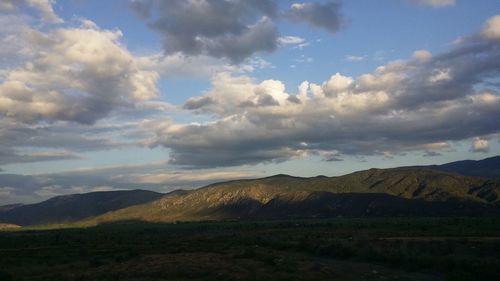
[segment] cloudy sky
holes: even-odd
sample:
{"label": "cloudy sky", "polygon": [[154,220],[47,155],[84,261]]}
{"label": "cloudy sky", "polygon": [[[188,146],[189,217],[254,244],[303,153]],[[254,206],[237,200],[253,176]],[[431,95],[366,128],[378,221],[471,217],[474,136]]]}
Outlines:
{"label": "cloudy sky", "polygon": [[280,173],[302,176],[339,175],[367,168],[422,164],[436,164],[465,159],[480,159],[500,154],[500,6],[497,0],[388,0],[308,1],[304,2],[261,0],[67,0],[1,0],[0,5],[0,205],[18,202],[36,202],[57,195],[87,191],[141,188],[164,192],[179,188],[192,188],[220,180],[265,176]]}

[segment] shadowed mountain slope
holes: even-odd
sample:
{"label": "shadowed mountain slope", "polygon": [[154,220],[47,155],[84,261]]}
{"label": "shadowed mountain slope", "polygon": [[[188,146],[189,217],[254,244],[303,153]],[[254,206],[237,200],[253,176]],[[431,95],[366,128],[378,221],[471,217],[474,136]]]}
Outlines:
{"label": "shadowed mountain slope", "polygon": [[105,192],[59,196],[37,204],[4,206],[0,211],[0,223],[23,225],[57,224],[78,222],[88,225],[117,221],[138,220],[157,222],[267,218],[347,216],[429,216],[452,215],[483,215],[500,214],[500,179],[494,177],[486,178],[465,176],[458,174],[463,170],[476,174],[480,173],[492,175],[497,168],[496,164],[500,157],[494,157],[479,161],[460,161],[438,166],[410,167],[387,169],[371,169],[337,177],[322,176],[307,178],[279,175],[259,179],[237,180],[219,183],[193,190],[179,190],[164,194],[141,190]]}
{"label": "shadowed mountain slope", "polygon": [[71,222],[98,215],[114,210],[125,208],[134,205],[141,204],[155,200],[163,196],[163,194],[150,191],[140,190],[132,190],[130,191],[118,191],[96,192],[59,196],[50,199],[36,204],[23,205],[0,212],[0,222],[21,225],[32,225],[55,224]]}
{"label": "shadowed mountain slope", "polygon": [[83,224],[92,224],[126,220],[163,221],[215,220],[226,219],[305,217],[336,216],[340,215],[353,216],[426,215],[479,215],[499,213],[500,181],[463,176],[425,169],[397,168],[395,169],[372,169],[338,177],[324,177],[302,178],[280,175],[254,180],[238,180],[215,184],[191,191],[170,193],[155,201],[111,212],[86,220]]}
{"label": "shadowed mountain slope", "polygon": [[495,178],[500,179],[500,156],[496,156],[480,160],[467,160],[459,161],[448,163],[441,165],[419,166],[415,166],[415,167],[425,168],[464,175],[467,176],[474,176],[488,178]]}
{"label": "shadowed mountain slope", "polygon": [[8,211],[22,206],[25,204],[11,204],[7,205],[4,205],[0,206],[0,212],[3,212]]}

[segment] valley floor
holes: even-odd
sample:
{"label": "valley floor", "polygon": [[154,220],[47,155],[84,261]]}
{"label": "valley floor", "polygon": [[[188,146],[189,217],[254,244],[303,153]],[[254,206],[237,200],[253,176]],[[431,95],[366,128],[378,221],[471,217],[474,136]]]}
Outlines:
{"label": "valley floor", "polygon": [[483,217],[479,218],[345,218],[306,220],[217,222],[162,224],[128,223],[104,225],[90,228],[38,229],[18,229],[0,232],[0,280],[206,280],[500,280],[500,217]]}

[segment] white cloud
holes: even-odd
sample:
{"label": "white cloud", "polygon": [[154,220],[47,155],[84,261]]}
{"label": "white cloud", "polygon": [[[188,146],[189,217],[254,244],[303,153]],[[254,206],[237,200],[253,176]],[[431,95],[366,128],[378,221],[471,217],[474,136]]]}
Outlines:
{"label": "white cloud", "polygon": [[449,143],[445,142],[438,142],[434,143],[430,143],[422,145],[418,148],[429,150],[434,150],[448,148],[450,147]]}
{"label": "white cloud", "polygon": [[425,50],[416,50],[413,54],[413,58],[419,61],[424,62],[429,60],[432,58],[432,54],[429,51]]}
{"label": "white cloud", "polygon": [[29,24],[29,18],[25,16],[9,14],[5,15],[0,15],[0,82],[3,81],[11,68],[31,58],[35,52],[33,47],[26,39],[24,35],[30,29]]}
{"label": "white cloud", "polygon": [[500,39],[500,15],[495,15],[487,20],[484,26],[481,34],[486,38],[494,40],[496,40]]}
{"label": "white cloud", "polygon": [[102,30],[94,22],[79,18],[81,25],[75,27],[41,26],[21,14],[0,15],[0,165],[34,162],[81,159],[81,152],[96,151],[139,144],[134,134],[135,128],[130,123],[131,119],[156,114],[160,111],[165,111],[165,103],[161,105],[149,101],[157,96],[158,92],[156,81],[159,77],[158,66],[145,63],[147,57],[133,56],[121,42],[122,33],[118,30]]}
{"label": "white cloud", "polygon": [[452,6],[456,4],[456,0],[411,0],[414,2],[420,5],[434,7],[436,8],[441,7]]}
{"label": "white cloud", "polygon": [[[191,105],[189,109],[196,109],[201,108],[223,115],[227,115],[233,112],[239,112],[242,108],[256,106],[271,106],[274,104],[285,103],[288,95],[282,92],[284,88],[284,84],[280,81],[274,80],[266,80],[257,85],[253,84],[251,78],[244,76],[234,77],[227,73],[221,73],[214,78],[213,82],[213,88],[207,92],[207,98],[204,103],[201,103],[199,107],[194,106],[196,100],[199,104],[200,100],[196,98],[190,98],[186,104]],[[207,101],[216,99],[217,103],[212,105]]]}
{"label": "white cloud", "polygon": [[278,43],[281,45],[299,45],[304,43],[305,41],[305,39],[300,37],[294,36],[283,36],[278,38]]}
{"label": "white cloud", "polygon": [[471,150],[474,152],[482,152],[484,153],[489,152],[490,147],[489,146],[489,141],[485,139],[479,138],[474,138],[473,142],[472,143]]}
{"label": "white cloud", "polygon": [[105,116],[116,107],[133,106],[134,102],[148,100],[155,97],[158,93],[156,82],[160,75],[154,70],[147,70],[142,67],[140,59],[131,54],[119,41],[122,35],[120,31],[101,30],[92,25],[90,29],[88,23],[84,23],[82,27],[72,28],[59,28],[45,33],[32,29],[27,29],[20,35],[31,48],[31,53],[24,65],[6,70],[3,81],[0,81],[0,115],[29,123],[44,121],[68,120],[84,123],[91,123]]}
{"label": "white cloud", "polygon": [[359,56],[351,55],[347,55],[345,58],[346,60],[351,61],[356,61],[354,62],[362,61],[366,59],[366,56]]}
{"label": "white cloud", "polygon": [[325,81],[322,85],[323,94],[326,96],[337,96],[342,93],[346,91],[349,91],[354,86],[354,82],[353,78],[341,75],[340,73],[336,73],[336,74],[331,76],[329,80]]}
{"label": "white cloud", "polygon": [[437,69],[432,72],[433,73],[431,77],[429,77],[429,81],[432,83],[442,82],[444,81],[448,81],[452,78],[450,74],[450,69]]}
{"label": "white cloud", "polygon": [[42,18],[45,22],[52,23],[60,23],[65,22],[54,12],[52,4],[56,1],[50,0],[3,0],[0,3],[0,11],[9,12],[15,12],[24,7],[32,8],[38,10]]}

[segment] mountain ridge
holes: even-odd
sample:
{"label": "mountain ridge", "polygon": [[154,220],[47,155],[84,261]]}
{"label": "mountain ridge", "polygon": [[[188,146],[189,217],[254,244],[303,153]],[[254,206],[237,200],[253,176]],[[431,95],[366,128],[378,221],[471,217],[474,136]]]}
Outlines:
{"label": "mountain ridge", "polygon": [[432,165],[414,166],[400,167],[403,168],[425,168],[464,175],[469,176],[474,176],[486,178],[500,178],[500,155],[478,160],[463,160],[451,162],[439,165]]}
{"label": "mountain ridge", "polygon": [[267,177],[253,180],[239,180],[220,183],[189,191],[184,194],[168,194],[157,200],[148,203],[110,212],[84,221],[83,224],[96,224],[124,220],[139,220],[155,222],[170,222],[174,221],[267,218],[278,218],[284,215],[312,217],[322,216],[407,215],[476,215],[499,214],[500,181],[469,177],[426,169],[371,169],[338,177],[316,178]]}
{"label": "mountain ridge", "polygon": [[[374,168],[334,177],[319,176],[311,177],[299,177],[283,174],[279,174],[262,178],[234,180],[215,183],[192,190],[177,190],[164,194],[140,190],[121,192],[131,192],[127,200],[122,199],[117,201],[103,199],[104,193],[91,193],[55,197],[40,203],[21,206],[5,211],[0,211],[0,222],[21,225],[29,225],[55,223],[79,223],[88,225],[125,220],[140,220],[156,222],[170,222],[174,221],[295,217],[350,216],[360,216],[477,215],[500,214],[500,179],[493,177],[486,178],[461,175],[451,168],[464,166],[452,162],[444,165],[412,166],[383,169]],[[474,162],[477,167],[483,167],[481,171],[496,171],[494,164],[500,157],[483,159],[488,163]],[[137,192],[149,194],[140,200]],[[445,166],[449,170],[443,171],[433,167]],[[44,210],[43,205],[49,205],[51,212]],[[120,193],[116,190],[114,196]]]}
{"label": "mountain ridge", "polygon": [[105,213],[110,211],[148,202],[161,197],[163,194],[151,191],[141,190],[124,190],[122,191],[103,191],[78,194],[63,195],[54,197],[39,203],[24,205],[0,212],[0,222],[21,225],[57,224],[70,222]]}

